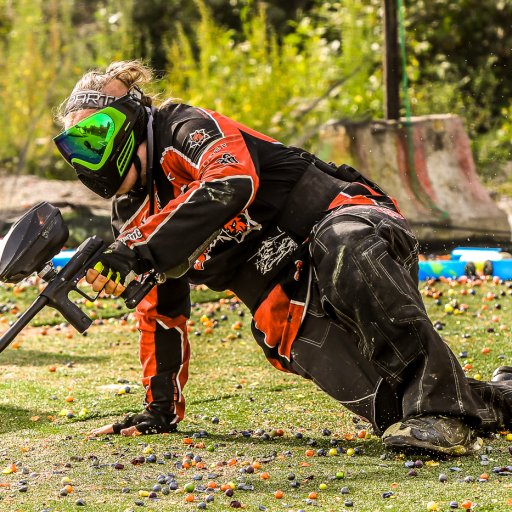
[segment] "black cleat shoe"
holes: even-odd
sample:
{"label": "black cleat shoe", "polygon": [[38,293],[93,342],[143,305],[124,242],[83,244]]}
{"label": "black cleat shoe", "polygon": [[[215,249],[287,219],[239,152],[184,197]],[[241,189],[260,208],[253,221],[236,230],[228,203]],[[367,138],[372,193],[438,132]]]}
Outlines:
{"label": "black cleat shoe", "polygon": [[501,366],[497,368],[496,368],[493,373],[492,375],[491,382],[495,382],[512,381],[512,367],[510,366]]}
{"label": "black cleat shoe", "polygon": [[466,426],[460,418],[437,416],[422,416],[401,421],[390,426],[384,433],[382,437],[385,446],[393,450],[431,452],[447,455],[458,456],[471,454],[481,449],[482,443],[481,439],[473,436],[470,427]]}

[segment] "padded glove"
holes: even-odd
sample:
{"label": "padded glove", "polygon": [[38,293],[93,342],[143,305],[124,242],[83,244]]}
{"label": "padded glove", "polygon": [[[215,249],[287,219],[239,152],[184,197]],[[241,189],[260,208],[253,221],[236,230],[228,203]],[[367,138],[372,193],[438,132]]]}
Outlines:
{"label": "padded glove", "polygon": [[128,247],[120,241],[116,241],[109,246],[101,255],[99,261],[92,267],[101,274],[116,283],[120,283],[126,287],[136,276],[141,275],[152,269],[151,264],[146,260],[139,258],[136,252]]}
{"label": "padded glove", "polygon": [[127,415],[122,423],[117,423],[113,425],[113,430],[115,434],[120,434],[121,430],[134,426],[136,427],[141,434],[154,434],[174,432],[178,429],[175,423],[171,424],[171,419],[166,415],[159,414],[145,409],[143,413]]}

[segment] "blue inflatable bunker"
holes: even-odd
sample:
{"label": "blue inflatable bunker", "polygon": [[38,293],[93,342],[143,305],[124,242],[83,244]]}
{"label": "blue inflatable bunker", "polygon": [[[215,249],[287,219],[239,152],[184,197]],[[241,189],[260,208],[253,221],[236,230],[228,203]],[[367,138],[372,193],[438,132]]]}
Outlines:
{"label": "blue inflatable bunker", "polygon": [[55,268],[61,268],[68,263],[71,258],[76,252],[76,250],[63,250],[52,259],[53,264]]}
{"label": "blue inflatable bunker", "polygon": [[[504,255],[499,248],[455,248],[451,254],[451,259],[447,260],[428,260],[419,262],[419,280],[423,280],[440,277],[455,278],[465,275],[469,264],[474,264],[477,273],[484,273],[484,264],[487,265],[487,271],[493,270],[489,274],[507,280],[512,279],[512,259],[503,259]],[[70,259],[75,254],[76,250],[63,250],[52,259],[53,263],[56,268],[62,268]]]}
{"label": "blue inflatable bunker", "polygon": [[420,261],[419,266],[419,279],[424,280],[431,278],[443,277],[450,278],[457,278],[464,275],[473,274],[482,275],[482,274],[495,276],[507,280],[512,279],[512,259],[508,253],[504,253],[500,248],[490,248],[458,247],[451,252],[451,259],[447,260],[432,260]]}

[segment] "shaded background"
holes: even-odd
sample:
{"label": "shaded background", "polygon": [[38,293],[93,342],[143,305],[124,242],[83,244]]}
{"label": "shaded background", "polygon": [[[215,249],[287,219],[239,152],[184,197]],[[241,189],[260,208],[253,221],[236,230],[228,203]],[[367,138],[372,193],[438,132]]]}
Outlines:
{"label": "shaded background", "polygon": [[[56,107],[66,98],[77,79],[89,68],[106,66],[112,60],[141,58],[154,67],[159,78],[152,92],[220,111],[288,143],[317,149],[322,128],[334,120],[364,121],[383,118],[383,8],[381,0],[295,1],[217,0],[0,0],[0,117],[3,135],[0,139],[0,171],[16,177],[27,174],[50,178],[73,179],[73,172],[57,154],[50,139],[60,130],[53,118]],[[409,90],[413,115],[454,113],[462,117],[470,138],[478,174],[495,194],[510,195],[512,86],[511,61],[512,35],[512,0],[406,0],[404,12]],[[0,182],[0,210],[9,210],[21,183]]]}

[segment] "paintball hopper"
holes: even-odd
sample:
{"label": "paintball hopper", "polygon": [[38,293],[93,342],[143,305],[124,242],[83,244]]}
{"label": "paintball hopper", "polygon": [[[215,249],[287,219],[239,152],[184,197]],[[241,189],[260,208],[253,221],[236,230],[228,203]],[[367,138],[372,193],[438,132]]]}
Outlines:
{"label": "paintball hopper", "polygon": [[53,257],[58,254],[68,237],[69,233],[68,229],[64,222],[59,209],[47,202],[40,202],[29,210],[12,226],[4,239],[0,243],[0,281],[10,283],[17,283],[35,272],[40,272]]}

